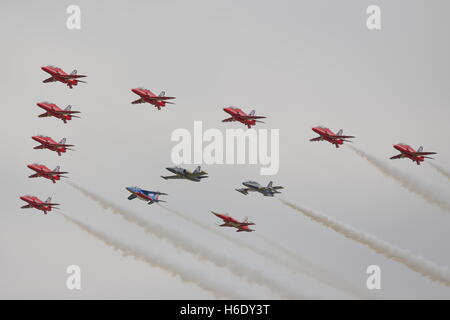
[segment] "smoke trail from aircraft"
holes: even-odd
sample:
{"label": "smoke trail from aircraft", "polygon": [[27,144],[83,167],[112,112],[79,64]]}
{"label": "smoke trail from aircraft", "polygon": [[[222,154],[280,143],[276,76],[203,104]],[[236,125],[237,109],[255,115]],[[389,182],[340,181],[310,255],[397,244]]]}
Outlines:
{"label": "smoke trail from aircraft", "polygon": [[445,176],[446,178],[450,180],[450,172],[443,168],[431,162],[428,162],[430,166],[431,166],[435,169],[441,174]]}
{"label": "smoke trail from aircraft", "polygon": [[256,253],[274,263],[278,263],[296,273],[301,272],[310,277],[324,284],[345,292],[356,298],[366,298],[367,294],[361,292],[350,284],[349,284],[342,280],[337,278],[319,266],[314,264],[306,259],[288,250],[269,239],[261,235],[255,235],[276,249],[282,256],[241,241],[236,240],[235,238],[223,233],[191,216],[177,211],[165,205],[157,204],[162,208],[191,223],[216,235],[235,244],[239,247],[243,247],[251,251]]}
{"label": "smoke trail from aircraft", "polygon": [[346,237],[364,245],[387,258],[398,262],[410,269],[434,281],[450,286],[450,270],[446,268],[437,265],[421,257],[415,256],[403,249],[394,246],[369,234],[357,230],[352,227],[333,219],[330,217],[291,203],[283,199],[279,199],[283,204],[313,220],[325,226]]}
{"label": "smoke trail from aircraft", "polygon": [[250,283],[259,285],[268,288],[285,299],[298,299],[305,298],[303,295],[288,289],[274,278],[265,276],[256,269],[249,268],[232,259],[216,253],[212,250],[206,247],[192,244],[188,237],[184,237],[180,234],[169,230],[162,226],[155,223],[151,223],[143,219],[134,213],[128,210],[119,207],[105,199],[71,182],[66,182],[87,197],[101,205],[104,209],[108,209],[117,214],[125,220],[142,228],[144,231],[169,242],[177,248],[188,252],[203,261],[208,261],[221,268],[225,268],[235,275],[243,278]]}
{"label": "smoke trail from aircraft", "polygon": [[105,244],[125,257],[131,256],[137,260],[144,262],[152,267],[159,268],[169,273],[173,276],[177,276],[184,282],[191,283],[212,294],[218,298],[236,297],[236,294],[232,292],[225,292],[225,289],[221,285],[210,283],[203,274],[199,274],[192,272],[192,270],[168,261],[163,257],[159,256],[154,253],[150,254],[138,251],[136,248],[131,248],[127,245],[122,243],[103,233],[73,218],[61,213],[65,220],[91,235]]}
{"label": "smoke trail from aircraft", "polygon": [[324,269],[316,264],[315,264],[300,256],[296,253],[289,250],[272,240],[260,234],[256,235],[268,244],[275,248],[279,252],[285,254],[283,255],[290,258],[296,260],[298,269],[299,267],[302,272],[319,281],[320,282],[345,292],[356,298],[369,299],[374,299],[374,297],[361,290],[344,280],[338,278],[333,274]]}
{"label": "smoke trail from aircraft", "polygon": [[429,190],[425,188],[420,186],[420,184],[409,177],[400,172],[384,163],[380,160],[353,146],[346,145],[358,155],[369,162],[373,166],[382,172],[385,176],[390,178],[396,181],[403,187],[409,191],[419,196],[427,202],[437,206],[445,211],[450,212],[450,204],[444,200],[439,198],[432,194]]}

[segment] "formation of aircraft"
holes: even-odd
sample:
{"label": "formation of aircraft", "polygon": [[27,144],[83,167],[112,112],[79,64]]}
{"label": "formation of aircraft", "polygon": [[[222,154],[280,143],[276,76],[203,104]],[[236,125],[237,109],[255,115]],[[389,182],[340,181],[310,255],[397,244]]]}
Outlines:
{"label": "formation of aircraft", "polygon": [[50,180],[54,183],[59,180],[61,179],[61,177],[67,178],[67,177],[63,175],[69,173],[67,172],[60,171],[60,166],[58,166],[53,170],[51,170],[47,167],[45,165],[34,163],[35,164],[31,164],[27,165],[28,168],[36,172],[36,173],[29,176],[29,178],[33,178],[42,177]]}
{"label": "formation of aircraft", "polygon": [[222,120],[222,122],[233,122],[237,121],[242,123],[248,127],[249,129],[253,126],[258,122],[263,123],[262,121],[258,120],[259,119],[267,118],[263,116],[256,116],[255,114],[255,110],[253,110],[248,114],[247,114],[239,108],[233,107],[228,107],[223,109],[226,113],[228,113],[232,117]]}
{"label": "formation of aircraft", "polygon": [[432,159],[434,158],[428,157],[428,155],[438,154],[435,152],[423,152],[423,148],[424,147],[420,146],[417,151],[408,145],[403,143],[398,143],[393,146],[394,148],[400,152],[400,154],[390,157],[390,159],[395,159],[408,158],[419,165],[420,165],[421,162],[425,161],[425,158]]}
{"label": "formation of aircraft", "polygon": [[41,102],[37,103],[37,107],[38,106],[46,111],[45,113],[39,115],[38,117],[42,118],[43,117],[55,117],[62,120],[65,123],[73,118],[79,118],[79,116],[73,115],[80,113],[79,111],[75,111],[71,110],[71,105],[68,105],[65,109],[61,109],[60,107],[53,103],[49,102]]}
{"label": "formation of aircraft", "polygon": [[21,196],[20,199],[28,203],[20,208],[23,208],[21,209],[28,208],[34,208],[43,211],[44,214],[48,214],[46,213],[52,211],[52,209],[59,205],[59,204],[55,203],[51,203],[51,197],[47,198],[48,199],[44,202],[37,197],[36,196],[28,195],[24,195],[26,196]]}
{"label": "formation of aircraft", "polygon": [[211,213],[212,213],[223,221],[223,224],[219,225],[221,227],[233,227],[237,229],[236,232],[251,232],[256,230],[254,230],[249,228],[250,225],[256,225],[252,222],[248,221],[247,217],[241,222],[232,217],[227,214],[222,214],[211,211]]}
{"label": "formation of aircraft", "polygon": [[273,194],[282,193],[277,190],[284,188],[281,186],[273,186],[273,182],[271,181],[270,180],[269,184],[265,187],[254,181],[247,181],[242,183],[246,188],[234,189],[237,191],[247,196],[248,192],[258,192],[264,195],[264,196],[268,196],[272,197],[275,195]]}
{"label": "formation of aircraft", "polygon": [[[60,68],[52,66],[45,66],[40,69],[48,73],[51,77],[43,81],[44,83],[53,82],[60,82],[65,84],[71,89],[80,82],[86,82],[78,79],[86,77],[85,75],[78,75],[75,69],[69,75]],[[175,104],[171,100],[176,98],[167,96],[163,90],[158,96],[149,89],[141,88],[135,88],[130,90],[140,97],[131,104],[149,103],[159,109],[169,104]],[[267,118],[263,116],[257,116],[254,109],[248,114],[238,107],[227,107],[222,109],[231,116],[221,122],[239,122],[250,128],[258,123],[263,123],[260,119]],[[76,117],[79,111],[72,111],[70,104],[64,109],[51,102],[40,102],[36,105],[46,111],[37,117],[55,117],[66,123]],[[320,136],[310,139],[310,141],[327,141],[337,148],[345,142],[350,142],[354,136],[344,135],[342,128],[336,134],[327,127],[318,126],[311,129]],[[165,168],[174,175],[160,177],[167,180],[176,179],[184,179],[197,182],[208,177],[208,173],[199,166],[193,171],[178,167],[171,167]],[[408,158],[419,164],[427,159],[433,159],[428,156],[437,152],[423,152],[423,146],[416,150],[406,144],[400,143],[393,146],[401,153],[390,158],[391,159]],[[276,194],[281,193],[282,186],[274,186],[271,180],[267,186],[263,186],[254,181],[247,181],[242,183],[246,188],[234,189],[247,196],[249,192],[258,192],[265,196],[272,197]],[[67,144],[64,137],[59,143],[47,136],[38,135],[31,138],[39,143],[34,149],[48,149],[56,152],[59,156],[74,146]],[[62,172],[58,165],[53,171],[41,164],[33,163],[26,167],[36,172],[28,177],[30,178],[43,177],[55,183],[69,172]],[[151,191],[136,187],[127,187],[126,190],[130,192],[129,201],[137,198],[151,204],[165,201],[158,199],[162,195],[168,194],[157,191]],[[44,211],[45,214],[58,204],[51,203],[51,197],[44,202],[34,196],[23,196],[19,198],[28,203],[21,208],[34,208]],[[225,222],[219,226],[236,227],[238,232],[245,231],[254,231],[247,227],[254,224],[246,219],[240,222],[226,214],[211,212]]]}
{"label": "formation of aircraft", "polygon": [[176,98],[175,97],[171,97],[165,96],[165,91],[163,91],[158,95],[154,94],[153,92],[148,89],[142,88],[133,88],[135,89],[131,89],[131,91],[139,96],[140,96],[140,98],[136,100],[131,102],[132,104],[149,103],[153,105],[160,110],[161,110],[161,108],[166,106],[166,104],[174,104],[174,103],[167,100],[171,100]]}
{"label": "formation of aircraft", "polygon": [[57,152],[58,155],[61,156],[61,153],[65,153],[68,150],[74,150],[69,147],[73,147],[75,145],[66,144],[66,138],[64,138],[59,142],[58,143],[51,138],[47,136],[39,135],[35,136],[33,136],[32,139],[41,144],[39,145],[34,147],[34,149],[46,149]]}
{"label": "formation of aircraft", "polygon": [[45,83],[54,82],[58,81],[65,84],[71,89],[75,86],[80,82],[83,83],[87,83],[84,81],[78,79],[81,78],[86,77],[86,75],[79,75],[77,74],[77,70],[73,70],[70,74],[68,74],[58,67],[48,65],[50,66],[41,67],[41,69],[51,75],[51,77],[44,80],[42,81]]}
{"label": "formation of aircraft", "polygon": [[207,173],[208,175],[208,173],[202,170],[200,166],[199,166],[192,172],[186,169],[179,167],[170,167],[166,168],[166,169],[174,174],[175,175],[169,176],[160,176],[164,179],[186,179],[192,181],[199,182],[204,178],[208,178]]}
{"label": "formation of aircraft", "polygon": [[163,202],[167,202],[159,199],[160,195],[168,195],[165,193],[161,193],[163,192],[145,190],[141,188],[137,187],[126,187],[126,190],[130,192],[131,194],[128,198],[128,200],[132,200],[136,198],[145,201],[150,205],[154,203]]}
{"label": "formation of aircraft", "polygon": [[337,148],[345,142],[353,142],[351,141],[346,139],[354,138],[356,137],[352,136],[343,135],[343,130],[341,129],[339,130],[337,134],[336,134],[328,128],[322,126],[318,126],[311,129],[320,136],[318,137],[310,139],[310,141],[327,141],[335,145],[336,147]]}

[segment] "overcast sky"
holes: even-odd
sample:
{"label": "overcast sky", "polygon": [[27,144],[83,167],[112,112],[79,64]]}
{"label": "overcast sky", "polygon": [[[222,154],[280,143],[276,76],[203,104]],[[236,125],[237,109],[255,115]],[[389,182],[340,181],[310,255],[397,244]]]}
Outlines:
{"label": "overcast sky", "polygon": [[[67,222],[55,211],[45,216],[32,209],[22,210],[19,195],[32,194],[61,203],[61,211],[129,245],[149,250],[252,298],[277,298],[266,289],[248,283],[224,270],[182,251],[117,217],[63,182],[55,184],[43,179],[28,179],[31,172],[25,165],[36,162],[70,171],[69,180],[178,233],[193,242],[289,285],[309,297],[349,298],[345,293],[324,285],[192,225],[157,206],[128,200],[125,187],[135,185],[168,193],[167,206],[215,227],[218,222],[208,211],[227,212],[239,219],[247,216],[256,223],[254,233],[237,233],[224,227],[219,232],[269,251],[263,235],[366,293],[366,266],[376,264],[382,269],[382,289],[369,294],[378,298],[450,298],[450,290],[308,219],[275,200],[255,193],[245,196],[233,190],[249,179],[284,186],[283,199],[312,208],[443,266],[450,266],[450,214],[429,204],[386,177],[347,148],[337,149],[325,142],[311,142],[313,126],[322,125],[357,136],[353,144],[426,185],[432,193],[449,199],[450,182],[427,164],[418,166],[406,159],[388,160],[396,152],[391,146],[400,141],[438,153],[433,162],[450,171],[449,124],[450,80],[449,1],[346,1],[193,1],[68,1],[4,1],[0,15],[2,110],[0,140],[2,145],[0,239],[0,298],[66,298],[209,299],[215,296],[162,270],[122,255]],[[171,133],[178,128],[193,130],[194,120],[202,120],[204,129],[245,128],[240,123],[221,123],[227,116],[222,109],[232,104],[268,117],[257,128],[280,129],[280,170],[276,176],[259,176],[259,165],[213,165],[203,167],[211,176],[200,183],[161,179],[170,163]],[[49,64],[88,75],[86,82],[71,90],[60,83],[41,83],[48,76],[39,68]],[[130,105],[137,97],[129,89],[141,86],[176,97],[176,104],[159,111],[148,104]],[[54,118],[37,118],[42,111],[35,104],[46,99],[81,112],[81,117],[66,124]],[[35,133],[49,135],[58,141],[64,137],[77,149],[61,156],[46,150],[33,150]],[[366,8],[373,3],[381,6],[382,30],[370,32],[366,27]],[[66,289],[66,267],[75,264],[82,268],[82,290]],[[66,29],[66,7],[73,3],[81,7],[81,30]]]}

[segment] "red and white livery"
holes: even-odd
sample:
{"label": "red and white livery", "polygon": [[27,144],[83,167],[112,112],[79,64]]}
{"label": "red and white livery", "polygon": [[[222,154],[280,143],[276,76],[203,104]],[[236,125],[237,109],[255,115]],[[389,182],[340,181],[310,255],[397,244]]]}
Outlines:
{"label": "red and white livery", "polygon": [[214,215],[223,220],[224,224],[218,225],[221,227],[233,227],[237,229],[236,232],[251,232],[256,230],[254,230],[249,228],[250,225],[256,225],[252,222],[248,221],[247,217],[241,222],[235,219],[227,214],[222,214],[211,211]]}
{"label": "red and white livery", "polygon": [[45,214],[48,212],[52,211],[52,209],[57,209],[56,206],[60,205],[56,203],[51,203],[51,197],[47,198],[48,199],[44,202],[37,197],[36,196],[28,195],[24,195],[26,196],[22,196],[19,198],[27,203],[27,204],[21,207],[22,209],[29,208],[34,208],[41,211]]}
{"label": "red and white livery", "polygon": [[322,126],[318,126],[311,129],[320,136],[319,137],[313,138],[308,141],[327,141],[332,144],[334,144],[336,148],[337,148],[345,142],[353,142],[347,139],[354,138],[356,138],[354,136],[344,135],[343,134],[343,129],[340,129],[337,134],[336,134],[328,128]]}
{"label": "red and white livery", "polygon": [[28,168],[36,172],[36,173],[29,176],[29,178],[35,178],[42,177],[50,180],[54,183],[59,180],[61,179],[61,177],[67,178],[67,177],[63,175],[69,173],[67,172],[60,171],[60,167],[58,166],[53,170],[51,170],[47,167],[45,165],[34,163],[35,164],[31,164],[27,165]]}
{"label": "red and white livery", "polygon": [[163,91],[158,95],[154,94],[153,92],[148,89],[142,88],[133,88],[135,89],[131,89],[131,91],[139,96],[140,96],[140,98],[136,100],[131,102],[132,104],[149,103],[153,105],[160,110],[161,110],[161,108],[166,106],[166,104],[174,104],[174,103],[167,100],[171,100],[176,98],[175,97],[171,97],[165,96],[165,91]]}
{"label": "red and white livery", "polygon": [[265,123],[257,119],[263,119],[267,117],[261,116],[256,116],[255,114],[255,110],[253,110],[248,114],[247,114],[239,108],[233,107],[229,107],[222,109],[227,113],[232,117],[222,120],[222,122],[240,122],[245,125],[250,129],[252,126],[256,125],[257,122],[261,123]]}
{"label": "red and white livery", "polygon": [[400,151],[400,154],[399,154],[389,158],[391,159],[395,159],[408,158],[419,165],[420,165],[420,163],[425,161],[425,158],[430,159],[434,159],[430,157],[428,157],[428,155],[437,154],[436,152],[423,152],[423,148],[424,147],[420,146],[417,151],[408,145],[404,143],[398,143],[393,146],[396,150]]}
{"label": "red and white livery", "polygon": [[72,106],[68,105],[64,110],[55,104],[50,102],[38,102],[37,106],[45,110],[45,113],[40,114],[38,117],[42,118],[45,117],[54,117],[60,119],[65,123],[68,121],[72,120],[72,118],[79,118],[79,116],[73,115],[81,112],[79,111],[75,111],[71,110]]}
{"label": "red and white livery", "polygon": [[46,149],[57,152],[58,155],[61,156],[61,154],[66,152],[68,150],[74,150],[69,147],[73,147],[75,145],[66,144],[66,138],[64,138],[59,142],[57,142],[51,138],[47,136],[39,135],[35,136],[33,136],[32,139],[41,144],[39,145],[34,147],[34,149]]}
{"label": "red and white livery", "polygon": [[43,81],[44,83],[55,82],[60,82],[65,84],[71,89],[79,83],[79,82],[86,83],[85,81],[79,80],[79,78],[82,78],[87,76],[85,75],[79,75],[77,74],[77,70],[73,70],[70,74],[68,74],[58,67],[48,65],[50,66],[41,67],[41,69],[51,75],[51,77],[44,80]]}

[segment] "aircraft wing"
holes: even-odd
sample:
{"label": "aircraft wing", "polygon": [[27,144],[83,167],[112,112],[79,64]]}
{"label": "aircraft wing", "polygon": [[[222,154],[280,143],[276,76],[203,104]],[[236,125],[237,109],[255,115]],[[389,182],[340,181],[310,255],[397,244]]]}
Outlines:
{"label": "aircraft wing", "polygon": [[414,152],[410,154],[417,156],[427,155],[438,154],[435,152]]}
{"label": "aircraft wing", "polygon": [[222,122],[230,122],[237,121],[232,117],[222,120]]}
{"label": "aircraft wing", "polygon": [[146,102],[143,98],[139,98],[141,99],[138,99],[134,101],[130,102],[133,104],[137,104],[144,103]]}
{"label": "aircraft wing", "polygon": [[317,138],[313,138],[308,141],[321,141],[324,139],[321,137],[315,137]]}
{"label": "aircraft wing", "polygon": [[52,171],[45,174],[54,175],[58,175],[70,173],[68,172],[56,171]]}
{"label": "aircraft wing", "polygon": [[60,77],[66,79],[75,79],[80,78],[87,77],[86,75],[70,74],[68,75],[57,75]]}
{"label": "aircraft wing", "polygon": [[263,116],[256,116],[247,115],[243,116],[239,116],[242,118],[245,119],[262,119],[267,117]]}
{"label": "aircraft wing", "polygon": [[354,136],[350,136],[338,135],[334,135],[326,134],[324,133],[323,135],[330,139],[340,139],[355,138]]}
{"label": "aircraft wing", "polygon": [[170,179],[184,179],[184,177],[182,176],[176,175],[172,175],[174,176],[161,176],[162,178],[167,180]]}
{"label": "aircraft wing", "polygon": [[355,136],[338,135],[332,135],[334,136],[330,136],[330,137],[338,139],[344,139],[351,138],[355,138]]}
{"label": "aircraft wing", "polygon": [[54,206],[59,205],[61,204],[55,203],[38,203],[34,202],[33,205],[34,206],[41,207],[50,206]]}
{"label": "aircraft wing", "polygon": [[256,223],[250,222],[239,222],[239,226],[248,226],[253,225]]}
{"label": "aircraft wing", "polygon": [[54,147],[72,147],[75,145],[65,144],[55,144],[50,143],[46,144],[47,146]]}
{"label": "aircraft wing", "polygon": [[400,154],[390,157],[390,159],[399,159],[405,157],[403,154]]}
{"label": "aircraft wing", "polygon": [[66,110],[62,110],[60,111],[53,111],[54,113],[68,115],[74,114],[81,113],[80,111],[72,111]]}
{"label": "aircraft wing", "polygon": [[154,191],[142,190],[148,193],[154,194],[157,195],[166,195],[168,194],[164,193],[156,191],[156,192]]}
{"label": "aircraft wing", "polygon": [[54,82],[58,81],[54,78],[52,77],[51,77],[49,78],[48,78],[42,81],[45,83]]}
{"label": "aircraft wing", "polygon": [[175,97],[158,96],[152,97],[146,96],[146,99],[157,101],[161,101],[175,99]]}
{"label": "aircraft wing", "polygon": [[234,189],[237,191],[245,195],[249,195],[248,194],[249,189],[247,188],[242,188],[238,189]]}

